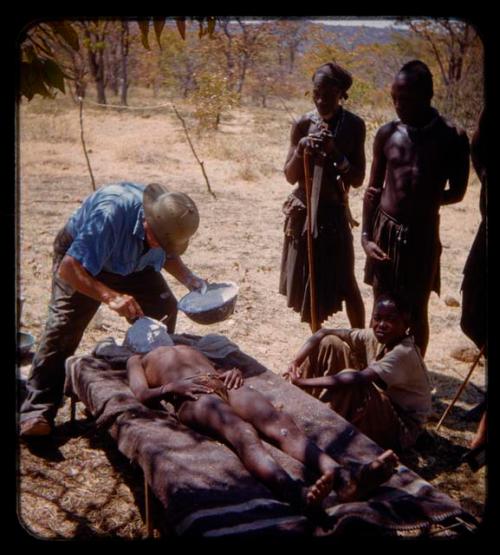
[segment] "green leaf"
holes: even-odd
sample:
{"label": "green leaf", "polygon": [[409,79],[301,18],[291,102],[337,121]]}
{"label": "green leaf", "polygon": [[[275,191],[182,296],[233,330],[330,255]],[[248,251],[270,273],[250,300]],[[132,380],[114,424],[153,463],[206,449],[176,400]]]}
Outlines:
{"label": "green leaf", "polygon": [[69,22],[61,21],[55,22],[48,22],[47,24],[51,27],[55,34],[60,35],[64,40],[72,49],[77,51],[80,48],[78,34]]}
{"label": "green leaf", "polygon": [[162,49],[160,38],[161,40],[161,34],[163,29],[165,25],[165,19],[160,19],[162,20],[155,19],[153,22],[155,34],[160,50]]}
{"label": "green leaf", "polygon": [[150,22],[146,20],[139,20],[138,23],[141,33],[141,41],[144,47],[148,50],[150,50],[148,39],[149,28]]}
{"label": "green leaf", "polygon": [[46,59],[43,64],[43,74],[44,80],[50,88],[54,87],[60,90],[64,94],[65,92],[64,75],[59,65],[54,61],[50,59]]}
{"label": "green leaf", "polygon": [[183,40],[185,40],[185,33],[186,25],[185,18],[183,17],[178,17],[177,19],[176,17],[176,22],[178,30]]}
{"label": "green leaf", "polygon": [[42,69],[42,65],[37,58],[34,62],[30,63],[22,62],[20,65],[20,95],[26,97],[29,101],[37,94],[47,98],[53,98],[53,96],[44,84],[44,78]]}

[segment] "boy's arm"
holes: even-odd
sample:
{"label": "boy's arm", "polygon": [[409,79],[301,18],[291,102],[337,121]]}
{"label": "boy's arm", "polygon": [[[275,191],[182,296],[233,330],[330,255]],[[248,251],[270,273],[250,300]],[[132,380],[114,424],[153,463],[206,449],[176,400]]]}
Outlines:
{"label": "boy's arm", "polygon": [[292,378],[292,383],[300,387],[308,388],[309,387],[323,387],[329,389],[331,389],[341,385],[346,386],[364,385],[376,381],[380,381],[379,374],[369,366],[362,371],[352,370],[346,370],[339,373],[339,374],[314,378],[309,378],[305,379],[301,378]]}
{"label": "boy's arm", "polygon": [[300,377],[300,370],[299,368],[307,357],[319,344],[323,338],[329,335],[334,335],[347,342],[351,331],[350,329],[330,329],[322,328],[307,339],[289,365],[287,369],[282,375],[286,378]]}
{"label": "boy's arm", "polygon": [[129,385],[130,388],[139,401],[148,406],[155,401],[163,399],[167,399],[169,395],[177,395],[185,397],[192,400],[198,400],[198,394],[213,393],[212,389],[200,384],[196,384],[188,379],[182,379],[166,383],[158,387],[150,388],[145,375],[141,356],[134,355],[127,360],[127,370]]}
{"label": "boy's arm", "polygon": [[379,248],[372,238],[373,222],[377,208],[379,204],[383,186],[384,185],[387,162],[384,151],[385,142],[386,142],[389,130],[387,126],[383,126],[378,132],[374,140],[373,151],[373,158],[371,168],[370,177],[363,201],[362,232],[362,238],[361,242],[367,256],[382,261],[388,258],[387,254]]}
{"label": "boy's arm", "polygon": [[166,390],[169,384],[154,388],[150,388],[145,376],[144,369],[142,362],[142,357],[138,355],[134,355],[127,360],[127,370],[129,386],[134,394],[141,403],[148,405],[153,401],[163,398],[167,392]]}
{"label": "boy's arm", "polygon": [[469,163],[469,155],[470,151],[469,142],[466,134],[463,130],[457,137],[457,145],[453,155],[448,182],[449,188],[443,191],[441,205],[446,205],[459,202],[462,200],[465,194],[468,182],[470,164]]}

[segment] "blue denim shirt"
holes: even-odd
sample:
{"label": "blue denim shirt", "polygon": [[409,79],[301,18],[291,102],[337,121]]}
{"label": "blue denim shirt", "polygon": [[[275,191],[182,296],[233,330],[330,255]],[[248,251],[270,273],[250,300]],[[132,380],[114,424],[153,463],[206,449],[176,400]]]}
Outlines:
{"label": "blue denim shirt", "polygon": [[67,229],[74,239],[67,253],[83,265],[94,277],[103,270],[122,275],[127,275],[141,270],[151,265],[156,271],[160,271],[166,259],[166,253],[160,248],[149,248],[145,251],[145,241],[143,199],[144,185],[127,182],[122,182],[102,187],[86,198],[82,204],[69,218]]}

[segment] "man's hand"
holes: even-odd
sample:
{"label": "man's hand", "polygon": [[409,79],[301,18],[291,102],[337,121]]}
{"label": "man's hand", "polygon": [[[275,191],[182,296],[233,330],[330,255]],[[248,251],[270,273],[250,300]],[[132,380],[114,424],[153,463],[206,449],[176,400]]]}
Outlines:
{"label": "man's hand", "polygon": [[323,150],[323,140],[320,136],[315,134],[311,134],[301,138],[297,145],[296,149],[299,156],[303,156],[304,152],[306,152],[309,154],[315,154],[322,150]]}
{"label": "man's hand", "polygon": [[144,316],[144,314],[140,306],[133,296],[125,294],[118,294],[109,300],[107,303],[109,307],[120,315],[131,320]]}
{"label": "man's hand", "polygon": [[387,261],[391,258],[373,241],[363,238],[362,243],[363,248],[367,256],[378,261]]}
{"label": "man's hand", "polygon": [[202,294],[206,293],[207,287],[207,282],[203,279],[197,276],[191,272],[190,276],[187,279],[183,284],[191,291],[197,291]]}
{"label": "man's hand", "polygon": [[365,194],[365,198],[371,202],[374,203],[379,203],[382,192],[382,189],[376,187],[370,186],[366,188]]}
{"label": "man's hand", "polygon": [[243,385],[244,381],[242,373],[239,369],[234,368],[224,372],[221,376],[227,389],[237,389]]}
{"label": "man's hand", "polygon": [[214,393],[213,389],[203,385],[194,383],[191,379],[181,379],[162,386],[162,395],[166,397],[172,394],[181,395],[179,396],[185,397],[191,400],[198,400],[200,394],[205,394]]}

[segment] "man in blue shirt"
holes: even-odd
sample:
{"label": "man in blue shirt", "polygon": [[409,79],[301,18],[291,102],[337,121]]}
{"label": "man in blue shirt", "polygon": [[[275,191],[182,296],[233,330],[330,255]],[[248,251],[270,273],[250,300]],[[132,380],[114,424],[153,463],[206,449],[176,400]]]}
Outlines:
{"label": "man in blue shirt", "polygon": [[55,239],[54,246],[52,292],[47,323],[37,351],[33,359],[31,375],[27,383],[27,396],[21,408],[20,423],[20,434],[24,437],[51,435],[54,419],[63,397],[65,359],[75,353],[86,328],[102,302],[131,322],[141,316],[163,319],[170,333],[174,332],[177,314],[177,301],[160,272],[164,269],[190,290],[202,289],[206,282],[193,274],[180,257],[199,224],[199,215],[196,205],[188,195],[178,192],[170,192],[159,184],[142,185],[124,182],[102,187],[88,197],[69,219]]}

